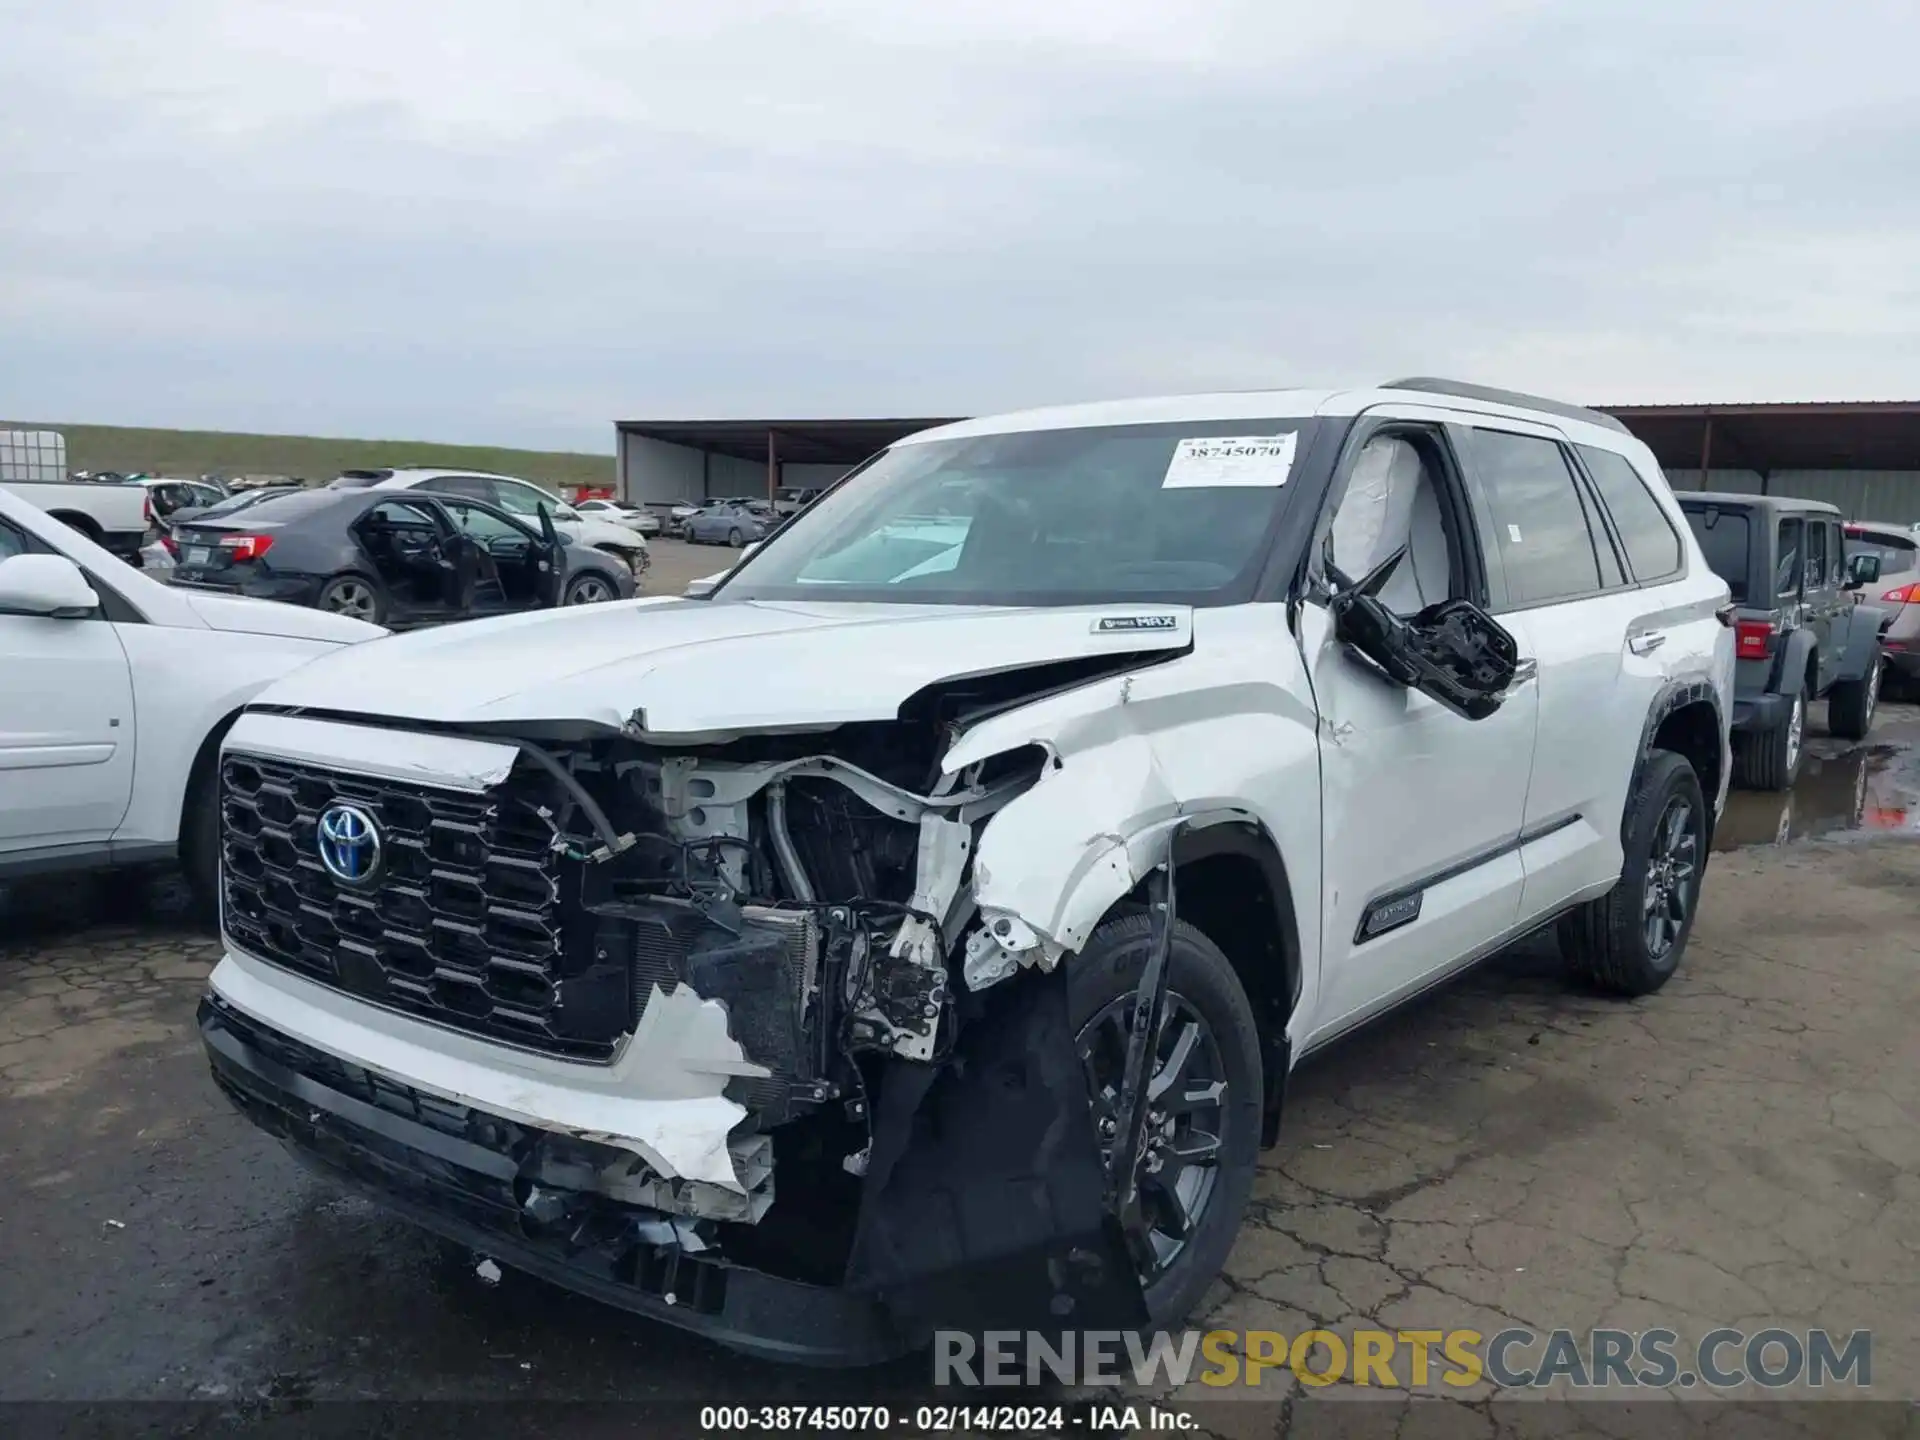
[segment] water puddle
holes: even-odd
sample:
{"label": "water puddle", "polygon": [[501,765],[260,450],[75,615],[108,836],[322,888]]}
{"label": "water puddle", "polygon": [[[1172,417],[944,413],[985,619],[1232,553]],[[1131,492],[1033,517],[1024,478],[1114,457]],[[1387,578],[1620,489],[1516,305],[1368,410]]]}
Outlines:
{"label": "water puddle", "polygon": [[1920,836],[1920,748],[1908,743],[1872,743],[1836,751],[1815,743],[1803,763],[1802,774],[1791,792],[1779,794],[1733,790],[1714,838],[1714,850],[1778,845],[1854,832],[1907,833]]}

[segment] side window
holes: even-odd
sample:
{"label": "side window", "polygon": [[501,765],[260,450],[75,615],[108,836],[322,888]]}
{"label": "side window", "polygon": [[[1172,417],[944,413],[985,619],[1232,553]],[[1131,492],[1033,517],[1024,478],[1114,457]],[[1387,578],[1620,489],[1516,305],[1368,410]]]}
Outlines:
{"label": "side window", "polygon": [[1779,520],[1775,575],[1775,594],[1782,597],[1799,595],[1801,587],[1803,548],[1803,524],[1799,518]]}
{"label": "side window", "polygon": [[367,517],[378,526],[390,529],[422,529],[433,533],[437,529],[430,515],[418,506],[402,501],[387,501],[374,507]]}
{"label": "side window", "polygon": [[530,537],[521,529],[504,518],[475,506],[451,502],[446,507],[460,529],[469,535],[484,542],[508,541],[520,544],[527,544]]}
{"label": "side window", "polygon": [[1577,447],[1625,550],[1636,579],[1643,583],[1669,578],[1681,569],[1683,554],[1680,539],[1664,511],[1628,458],[1616,452],[1596,447]]}
{"label": "side window", "polygon": [[6,523],[0,521],[0,561],[26,553],[26,541],[22,534]]}
{"label": "side window", "polygon": [[479,477],[450,475],[434,477],[422,483],[419,488],[440,495],[460,496],[492,504],[495,499],[493,483]]}
{"label": "side window", "polygon": [[1603,588],[1594,538],[1572,473],[1558,444],[1550,439],[1476,428],[1466,431],[1470,460],[1484,489],[1511,605],[1519,606],[1540,604],[1596,592]]}
{"label": "side window", "polygon": [[1813,520],[1805,523],[1806,558],[1805,563],[1806,589],[1813,590],[1824,588],[1828,581],[1826,546],[1828,526]]}
{"label": "side window", "polygon": [[536,521],[540,505],[544,502],[550,510],[557,512],[559,503],[558,497],[547,494],[531,485],[509,482],[496,482],[494,503],[509,513]]}
{"label": "side window", "polygon": [[1332,518],[1329,539],[1335,565],[1351,580],[1359,580],[1398,550],[1406,551],[1379,595],[1385,606],[1404,617],[1455,595],[1455,579],[1440,482],[1428,452],[1406,434],[1388,432],[1368,439],[1349,465],[1344,494]]}

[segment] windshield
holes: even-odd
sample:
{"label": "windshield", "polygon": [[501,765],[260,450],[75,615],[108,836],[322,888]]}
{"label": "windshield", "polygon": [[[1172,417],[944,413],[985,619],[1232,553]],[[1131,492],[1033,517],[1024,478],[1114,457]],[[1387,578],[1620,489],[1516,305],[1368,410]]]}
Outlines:
{"label": "windshield", "polygon": [[1251,592],[1310,420],[1292,418],[1050,430],[898,445],[798,514],[714,593],[719,599],[836,599],[923,603],[1041,605],[1148,599],[1194,604],[1230,604]]}
{"label": "windshield", "polygon": [[352,505],[352,501],[332,489],[303,489],[270,495],[246,508],[248,524],[266,527],[293,523],[313,514],[341,505]]}
{"label": "windshield", "polygon": [[1749,527],[1746,515],[1740,511],[1724,508],[1687,506],[1682,509],[1699,543],[1709,567],[1727,582],[1733,602],[1747,601],[1749,557]]}

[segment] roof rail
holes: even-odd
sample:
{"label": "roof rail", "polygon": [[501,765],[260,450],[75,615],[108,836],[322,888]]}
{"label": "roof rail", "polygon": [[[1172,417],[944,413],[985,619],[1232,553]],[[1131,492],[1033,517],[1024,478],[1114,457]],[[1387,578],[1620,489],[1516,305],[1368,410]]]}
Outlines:
{"label": "roof rail", "polygon": [[1447,379],[1430,377],[1409,377],[1388,382],[1381,388],[1441,394],[1541,411],[1602,426],[1620,433],[1631,435],[1629,428],[1617,418],[1604,412],[1528,394]]}

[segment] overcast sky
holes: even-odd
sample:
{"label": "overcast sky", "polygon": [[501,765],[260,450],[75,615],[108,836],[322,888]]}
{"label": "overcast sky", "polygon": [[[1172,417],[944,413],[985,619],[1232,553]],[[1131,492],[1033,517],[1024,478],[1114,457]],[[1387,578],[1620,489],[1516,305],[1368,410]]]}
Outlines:
{"label": "overcast sky", "polygon": [[1686,0],[1394,0],[1373,4],[1116,0],[819,0],[807,5],[632,0],[0,0],[0,413],[19,418],[610,448],[613,417],[939,415],[1172,390],[1377,381],[1402,372],[1443,373],[1594,402],[1920,397],[1920,7],[1911,0],[1724,4]]}

